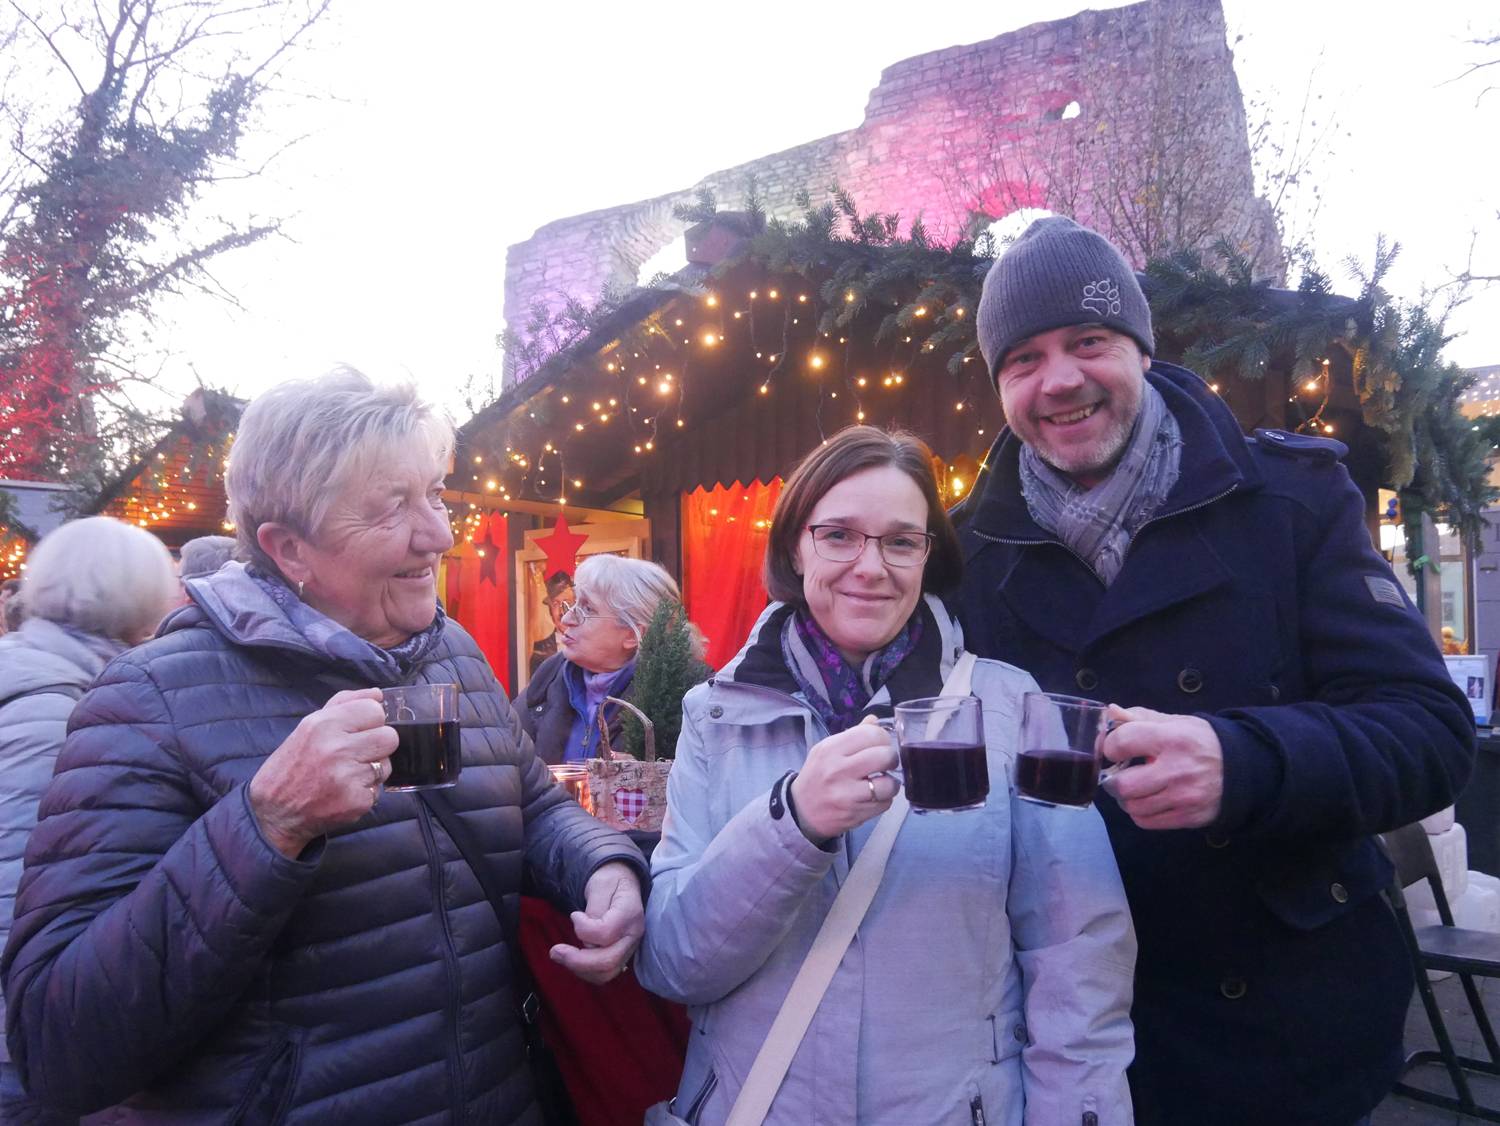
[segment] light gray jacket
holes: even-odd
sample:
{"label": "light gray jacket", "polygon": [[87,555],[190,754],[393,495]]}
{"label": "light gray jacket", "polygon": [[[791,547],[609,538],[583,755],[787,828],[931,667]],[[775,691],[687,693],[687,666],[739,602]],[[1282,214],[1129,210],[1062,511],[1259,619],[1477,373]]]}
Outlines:
{"label": "light gray jacket", "polygon": [[[907,817],[880,889],[809,1028],[766,1121],[791,1126],[1117,1125],[1133,1121],[1125,1071],[1134,1051],[1129,1012],[1136,942],[1115,863],[1099,814],[1041,807],[1014,800],[1008,789],[1022,693],[1036,687],[1028,673],[987,659],[976,664],[972,691],[982,700],[992,786],[983,812]],[[780,607],[773,605],[752,630],[750,643],[718,676],[688,693],[661,844],[655,851],[646,936],[636,963],[645,987],[690,1006],[694,1027],[675,1112],[698,1124],[722,1124],[859,847],[874,828],[869,821],[830,853],[811,844],[789,816],[772,816],[770,788],[828,733],[802,698],[736,678],[751,649],[780,643],[760,632]],[[962,648],[957,629],[937,599],[928,598],[941,630],[943,679]]]}
{"label": "light gray jacket", "polygon": [[[9,935],[27,840],[36,824],[38,803],[51,780],[57,755],[63,743],[68,719],[76,703],[119,646],[98,639],[91,644],[50,621],[31,617],[18,629],[0,638],[0,947]],[[4,1043],[0,1041],[0,1059],[10,1060]],[[0,997],[0,1023],[4,1017],[4,1003]]]}

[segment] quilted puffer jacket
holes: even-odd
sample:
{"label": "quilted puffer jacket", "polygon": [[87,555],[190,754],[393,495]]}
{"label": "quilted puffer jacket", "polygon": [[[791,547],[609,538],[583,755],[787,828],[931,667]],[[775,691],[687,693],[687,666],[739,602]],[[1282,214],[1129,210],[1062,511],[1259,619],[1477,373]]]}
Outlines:
{"label": "quilted puffer jacket", "polygon": [[353,634],[313,643],[237,564],[189,585],[196,603],[172,615],[159,637],[113,661],[79,705],[27,851],[14,928],[4,956],[10,1049],[33,1093],[65,1110],[102,1113],[90,1121],[114,1123],[540,1123],[527,1070],[504,934],[473,870],[416,795],[385,793],[368,816],[287,860],[264,839],[249,805],[246,783],[300,720],[341,689],[372,683],[457,682],[460,688],[464,772],[446,796],[477,837],[501,884],[518,888],[524,861],[544,893],[560,903],[580,905],[588,876],[602,863],[619,859],[644,872],[639,852],[554,787],[476,645],[451,621],[434,648],[410,666],[363,659]]}

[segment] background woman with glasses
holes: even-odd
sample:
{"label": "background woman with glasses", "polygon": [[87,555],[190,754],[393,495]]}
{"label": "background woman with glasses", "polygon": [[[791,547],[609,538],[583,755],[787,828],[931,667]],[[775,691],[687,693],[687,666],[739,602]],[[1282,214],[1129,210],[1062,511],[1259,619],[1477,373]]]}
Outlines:
{"label": "background woman with glasses", "polygon": [[677,584],[663,568],[652,562],[604,553],[587,557],[576,570],[572,600],[564,602],[559,625],[559,651],[540,665],[515,703],[524,729],[531,735],[538,755],[548,764],[577,761],[597,756],[600,739],[598,715],[603,706],[612,744],[618,742],[621,716],[618,705],[602,703],[607,696],[628,699],[641,637],[662,600],[681,601]]}
{"label": "background woman with glasses", "polygon": [[[696,1126],[724,1123],[776,1015],[851,865],[899,788],[891,736],[864,720],[906,701],[939,695],[963,647],[941,595],[960,579],[961,550],[938,493],[929,449],[911,435],[853,426],[811,452],[787,480],[773,518],[764,570],[773,602],[729,665],[687,694],[661,843],[655,848],[647,933],[635,964],[643,986],[689,1006],[694,1025],[674,1113]],[[978,661],[971,684],[982,705],[991,789],[983,809],[904,820],[876,895],[815,1014],[764,1121],[768,1124],[859,1123],[863,1126],[926,1124],[1129,1123],[1132,1110],[1124,1073],[1133,1051],[1129,1012],[1135,943],[1121,884],[1101,819],[1095,811],[1057,810],[1012,801],[1007,784],[1021,694],[1036,687],[1029,674],[998,661]]]}

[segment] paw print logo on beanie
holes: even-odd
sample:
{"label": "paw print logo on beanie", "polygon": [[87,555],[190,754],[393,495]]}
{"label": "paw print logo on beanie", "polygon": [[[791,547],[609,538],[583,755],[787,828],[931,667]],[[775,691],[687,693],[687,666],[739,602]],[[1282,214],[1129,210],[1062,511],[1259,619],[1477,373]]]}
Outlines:
{"label": "paw print logo on beanie", "polygon": [[1119,287],[1108,277],[1095,282],[1091,282],[1083,286],[1081,308],[1100,316],[1118,316],[1121,311],[1120,294]]}

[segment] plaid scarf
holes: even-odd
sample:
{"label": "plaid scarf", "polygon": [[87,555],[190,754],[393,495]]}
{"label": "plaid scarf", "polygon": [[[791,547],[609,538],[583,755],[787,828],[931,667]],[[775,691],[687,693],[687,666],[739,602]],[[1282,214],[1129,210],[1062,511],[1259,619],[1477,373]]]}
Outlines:
{"label": "plaid scarf", "polygon": [[914,612],[893,639],[884,647],[866,657],[857,670],[850,665],[833,642],[805,609],[800,609],[789,617],[782,634],[783,657],[789,670],[814,710],[823,721],[830,734],[841,732],[859,723],[872,697],[916,646],[921,636],[922,625],[919,612]]}
{"label": "plaid scarf", "polygon": [[1022,494],[1033,519],[1087,562],[1107,587],[1121,570],[1132,535],[1158,510],[1178,478],[1182,443],[1180,428],[1158,391],[1148,383],[1144,387],[1141,409],[1119,462],[1107,478],[1091,489],[1085,489],[1037,455],[1029,445],[1022,445],[1019,461]]}

